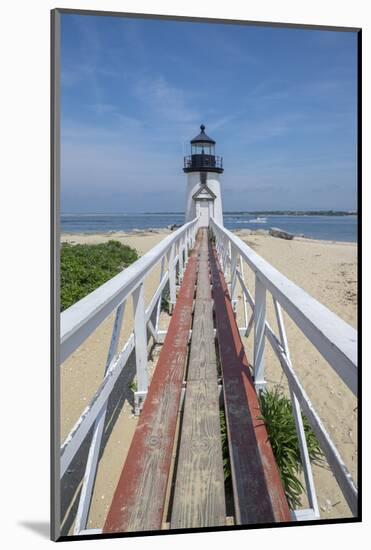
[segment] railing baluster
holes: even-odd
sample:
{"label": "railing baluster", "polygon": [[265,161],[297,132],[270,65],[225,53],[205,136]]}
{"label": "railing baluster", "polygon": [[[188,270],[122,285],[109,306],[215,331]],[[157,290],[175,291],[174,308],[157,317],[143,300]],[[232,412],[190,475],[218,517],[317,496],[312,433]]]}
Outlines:
{"label": "railing baluster", "polygon": [[[243,302],[244,322],[244,327],[246,327],[247,332],[248,322],[247,303],[247,299],[245,293],[246,292],[242,292]],[[239,255],[239,262],[241,277],[243,282],[245,283],[244,275],[244,271],[243,260],[241,255]]]}
{"label": "railing baluster", "polygon": [[219,254],[220,262],[223,273],[224,273],[224,258],[225,254],[224,245],[224,235],[223,237],[220,233],[219,236]]}
{"label": "railing baluster", "polygon": [[265,390],[266,382],[264,376],[264,361],[265,339],[266,306],[266,289],[264,285],[256,275],[255,280],[255,297],[254,320],[254,380],[256,391]]}
{"label": "railing baluster", "polygon": [[216,229],[212,227],[212,232],[215,238],[215,246],[218,257],[220,260],[220,240],[218,231],[214,230]]}
{"label": "railing baluster", "polygon": [[230,274],[231,276],[230,291],[232,306],[235,314],[236,314],[237,304],[236,296],[237,292],[237,275],[236,273],[238,256],[237,251],[235,247],[231,246],[231,257]]}
{"label": "railing baluster", "polygon": [[225,236],[222,236],[222,269],[225,276],[227,279],[227,265],[228,247],[227,240]]}
{"label": "railing baluster", "polygon": [[174,258],[175,260],[175,245],[172,245],[167,255],[168,266],[169,278],[170,302],[170,314],[175,306],[176,298],[176,268]]}
{"label": "railing baluster", "polygon": [[135,414],[138,415],[141,407],[141,402],[143,402],[147,393],[148,385],[147,356],[147,331],[144,298],[144,284],[142,281],[139,286],[134,290],[133,295],[134,319],[135,351],[136,361],[137,389],[134,394],[135,406]]}
{"label": "railing baluster", "polygon": [[184,237],[181,237],[179,241],[178,255],[179,257],[179,284],[182,282],[184,271],[183,252],[184,248]]}
{"label": "railing baluster", "polygon": [[248,324],[246,330],[245,337],[247,338],[250,334],[251,330],[253,326],[254,320],[254,311],[253,311]]}
{"label": "railing baluster", "polygon": [[219,232],[218,233],[218,256],[220,261],[220,265],[223,272],[224,271],[224,267],[223,263],[224,259],[223,257],[224,255],[223,243],[223,239]]}
{"label": "railing baluster", "polygon": [[226,276],[231,282],[231,243],[227,237],[227,243],[226,250],[227,248],[226,263]]}
{"label": "railing baluster", "polygon": [[[87,523],[95,481],[105,421],[107,408],[107,402],[98,415],[94,425],[94,430],[89,450],[80,496],[78,510],[76,516],[74,528],[74,534],[78,535],[82,530],[86,529]],[[109,366],[117,350],[122,324],[126,301],[117,308],[108,354],[105,367],[104,377]]]}
{"label": "railing baluster", "polygon": [[189,230],[187,230],[185,235],[185,239],[184,258],[184,262],[185,266],[187,265],[188,261],[190,245],[189,234]]}
{"label": "railing baluster", "polygon": [[[157,303],[156,319],[155,328],[156,332],[158,331],[159,327],[159,321],[161,310],[162,296],[162,292],[159,297],[158,304]],[[161,261],[160,280],[160,284],[161,282],[164,274],[165,258],[164,256]]]}
{"label": "railing baluster", "polygon": [[[318,504],[311,465],[309,455],[300,405],[298,400],[289,383],[289,387],[292,404],[293,413],[295,421],[296,431],[298,436],[300,452],[302,461],[306,486],[309,505],[313,510],[315,519],[316,518],[320,517]],[[292,366],[285,327],[282,312],[280,305],[275,298],[273,298],[281,344],[286,356],[288,364]]]}

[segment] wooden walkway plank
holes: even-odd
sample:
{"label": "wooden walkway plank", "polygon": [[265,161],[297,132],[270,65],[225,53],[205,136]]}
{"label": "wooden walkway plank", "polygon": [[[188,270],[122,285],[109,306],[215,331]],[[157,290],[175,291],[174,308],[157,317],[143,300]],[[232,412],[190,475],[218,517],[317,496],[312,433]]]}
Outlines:
{"label": "wooden walkway plank", "polygon": [[[205,300],[211,303],[211,292],[210,281],[208,273],[208,262],[202,261],[204,260],[199,260],[199,265],[200,273],[202,273],[202,276],[198,277],[197,286],[197,301]],[[206,269],[201,269],[203,265]]]}
{"label": "wooden walkway plank", "polygon": [[258,418],[261,414],[257,396],[236,322],[227,286],[214,249],[210,247],[210,263],[212,278],[214,304],[220,359],[222,371],[224,399],[228,437],[236,520],[237,524],[248,524],[282,522],[291,522],[291,516],[277,467],[264,423]]}
{"label": "wooden walkway plank", "polygon": [[189,368],[188,372],[184,414],[181,432],[181,438],[171,518],[171,528],[188,528],[218,526],[225,525],[226,516],[224,486],[224,478],[220,426],[219,399],[211,298],[207,256],[207,234],[204,229],[200,250],[199,266]]}
{"label": "wooden walkway plank", "polygon": [[223,465],[220,434],[219,401],[218,385],[216,379],[202,379],[187,382],[184,416],[181,434],[181,439],[171,520],[171,528],[191,528],[217,526],[225,525],[226,514],[225,504]]}
{"label": "wooden walkway plank", "polygon": [[196,301],[192,331],[192,337],[189,364],[188,369],[187,380],[212,379],[216,378],[216,358],[214,332],[212,320],[212,303],[204,300]]}
{"label": "wooden walkway plank", "polygon": [[[197,259],[195,253],[189,259],[166,337],[132,441],[103,529],[103,533],[156,530],[161,530],[168,478],[172,455],[181,390],[187,355],[187,347],[192,318],[192,311],[197,269]],[[196,249],[199,243],[199,238],[196,242]]]}

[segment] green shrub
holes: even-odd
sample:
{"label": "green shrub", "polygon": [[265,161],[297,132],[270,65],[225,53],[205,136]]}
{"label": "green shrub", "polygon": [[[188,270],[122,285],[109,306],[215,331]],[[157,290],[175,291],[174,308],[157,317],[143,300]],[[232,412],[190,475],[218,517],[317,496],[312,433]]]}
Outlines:
{"label": "green shrub", "polygon": [[61,247],[60,268],[60,291],[61,309],[62,311],[87,295],[117,274],[123,269],[138,259],[137,251],[128,246],[124,245],[117,241],[112,240],[106,243],[90,245],[86,244],[82,244],[72,245],[68,243],[62,243]]}
{"label": "green shrub", "polygon": [[129,388],[133,393],[137,392],[138,386],[137,387],[137,383],[136,381],[132,381],[129,385]]}
{"label": "green shrub", "polygon": [[161,308],[160,306],[161,311],[165,311],[166,313],[170,314],[170,292],[169,283],[167,283],[164,288],[163,292],[162,293],[161,304]]}
{"label": "green shrub", "polygon": [[[301,506],[301,502],[300,498],[304,490],[303,485],[298,477],[303,469],[300,452],[299,442],[296,433],[295,421],[292,410],[291,400],[282,394],[280,390],[276,388],[273,390],[269,390],[260,393],[259,399],[262,416],[260,417],[264,422],[266,426],[270,443],[279,469],[281,478],[288,502],[290,508],[293,509]],[[303,421],[310,460],[318,464],[323,463],[323,455],[316,437],[311,428],[306,418],[303,415]]]}

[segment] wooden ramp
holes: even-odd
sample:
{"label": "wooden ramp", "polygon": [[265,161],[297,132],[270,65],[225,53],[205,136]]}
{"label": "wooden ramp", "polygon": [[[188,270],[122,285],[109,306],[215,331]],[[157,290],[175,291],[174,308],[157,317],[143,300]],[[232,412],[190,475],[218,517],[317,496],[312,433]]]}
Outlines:
{"label": "wooden ramp", "polygon": [[181,431],[179,458],[177,467],[175,489],[171,517],[171,528],[182,528],[220,526],[225,524],[226,515],[225,504],[223,464],[221,441],[218,384],[210,283],[208,260],[207,233],[204,229],[201,242],[195,308],[189,364],[187,379],[184,415]]}
{"label": "wooden ramp", "polygon": [[[226,525],[226,506],[220,424],[219,391],[213,317],[213,296],[219,348],[232,475],[236,524],[249,524],[292,521],[264,425],[258,419],[260,410],[233,312],[226,284],[213,249],[208,246],[207,229],[200,229],[195,251],[189,260],[166,337],[128,454],[103,529],[104,533],[160,530],[170,518],[170,529],[184,529]],[[178,442],[175,437],[182,384],[185,388],[184,412],[179,427]],[[188,335],[193,326],[188,368],[186,368]],[[196,279],[197,285],[192,327],[192,309]],[[174,469],[172,467],[172,456],[174,449],[178,450]],[[172,487],[169,509],[164,505]],[[209,258],[212,277],[212,291],[209,270]]]}

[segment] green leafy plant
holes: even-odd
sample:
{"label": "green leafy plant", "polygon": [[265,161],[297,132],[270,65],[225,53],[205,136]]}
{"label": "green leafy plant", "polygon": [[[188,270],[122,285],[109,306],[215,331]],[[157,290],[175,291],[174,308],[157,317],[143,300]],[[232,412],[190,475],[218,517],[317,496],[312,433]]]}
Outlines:
{"label": "green leafy plant", "polygon": [[[261,411],[261,418],[264,422],[267,430],[269,439],[277,464],[289,506],[292,509],[300,506],[301,502],[300,498],[304,490],[303,485],[299,478],[299,476],[303,469],[298,438],[296,432],[295,421],[292,410],[291,400],[283,394],[280,389],[276,388],[259,393],[259,399]],[[303,422],[310,461],[319,464],[323,463],[323,455],[316,437],[311,428],[306,418],[303,415]]]}
{"label": "green leafy plant", "polygon": [[138,259],[137,251],[117,241],[111,240],[106,243],[90,245],[86,244],[80,244],[74,245],[67,243],[62,243],[60,261],[60,277],[61,281],[60,290],[61,310],[66,309],[113,277],[126,267]]}
{"label": "green leafy plant", "polygon": [[161,311],[164,311],[169,314],[170,312],[170,293],[169,284],[167,283],[164,288],[163,293],[162,291],[161,306]]}
{"label": "green leafy plant", "polygon": [[134,381],[129,384],[129,388],[134,394],[137,390],[137,383],[138,382]]}

